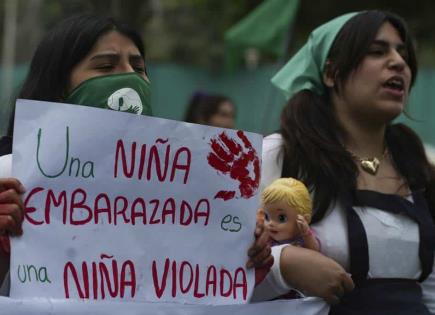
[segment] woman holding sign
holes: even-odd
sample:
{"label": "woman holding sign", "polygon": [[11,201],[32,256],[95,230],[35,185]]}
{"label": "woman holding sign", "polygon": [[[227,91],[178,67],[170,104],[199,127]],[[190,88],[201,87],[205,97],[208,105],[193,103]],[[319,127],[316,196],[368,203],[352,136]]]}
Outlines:
{"label": "woman holding sign", "polygon": [[[140,36],[126,25],[111,18],[91,15],[82,15],[64,20],[46,35],[39,45],[32,59],[29,73],[19,94],[19,98],[67,103],[92,106],[147,115],[151,114],[149,83],[146,71],[143,44]],[[25,190],[16,179],[11,179],[11,155],[0,156],[0,232],[2,232],[5,250],[0,255],[0,283],[8,269],[9,261],[7,235],[18,235],[22,233],[23,207],[20,196]],[[251,248],[249,266],[256,266],[271,263],[272,258],[267,242],[268,236],[263,231],[262,226],[258,226],[256,232],[259,237],[255,245]],[[120,92],[127,90],[130,103],[126,105],[121,97],[116,97]],[[7,284],[4,289],[2,293],[7,295]]]}
{"label": "woman holding sign", "polygon": [[394,14],[378,11],[364,11],[338,17],[313,31],[307,43],[272,80],[290,99],[281,116],[281,132],[265,138],[263,146],[263,185],[267,185],[275,179],[284,176],[297,177],[307,185],[313,194],[314,210],[312,227],[321,241],[321,251],[341,265],[328,274],[322,262],[313,267],[318,259],[317,253],[290,246],[274,247],[275,264],[264,283],[278,295],[291,288],[299,289],[309,295],[323,296],[336,305],[331,308],[331,314],[435,314],[435,276],[434,263],[435,241],[435,169],[427,160],[421,141],[413,131],[404,125],[391,123],[403,110],[417,73],[416,58],[411,38],[404,22]]}
{"label": "woman holding sign", "polygon": [[[128,87],[138,91],[140,99],[135,107],[126,107],[119,104],[114,104],[111,109],[129,111],[141,114],[151,114],[149,87],[149,82],[145,68],[143,43],[139,35],[127,25],[110,18],[91,15],[82,15],[65,20],[46,35],[39,45],[33,57],[28,75],[18,96],[20,98],[68,103],[104,107],[108,107],[107,97],[121,87]],[[0,156],[0,230],[3,234],[18,235],[22,233],[21,226],[23,218],[23,206],[19,196],[25,191],[21,184],[15,179],[11,179],[11,155]],[[8,270],[9,260],[9,244],[7,236],[1,236],[0,272],[2,280]],[[7,284],[1,294],[7,292]]]}

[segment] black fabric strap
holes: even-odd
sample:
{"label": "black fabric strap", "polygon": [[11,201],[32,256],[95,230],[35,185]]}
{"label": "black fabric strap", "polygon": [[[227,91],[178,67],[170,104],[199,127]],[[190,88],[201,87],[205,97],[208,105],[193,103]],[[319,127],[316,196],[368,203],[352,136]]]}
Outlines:
{"label": "black fabric strap", "polygon": [[430,215],[425,199],[421,192],[417,192],[413,194],[414,203],[396,195],[384,194],[373,191],[360,190],[355,192],[353,198],[346,197],[346,215],[348,226],[349,248],[351,266],[350,267],[353,278],[357,282],[367,278],[369,267],[369,255],[367,237],[363,224],[352,205],[373,207],[390,213],[397,214],[401,213],[405,214],[416,222],[419,226],[419,234],[420,238],[419,247],[419,256],[422,267],[422,272],[419,281],[424,281],[432,271],[434,261],[435,241],[435,225]]}
{"label": "black fabric strap", "polygon": [[429,315],[431,314],[422,301],[422,293],[421,286],[415,280],[405,279],[368,279],[356,287],[355,289],[348,293],[341,299],[340,304],[331,306],[329,315],[422,315]]}
{"label": "black fabric strap", "polygon": [[1,156],[13,153],[12,152],[12,138],[8,136],[4,136],[0,138],[0,156]]}
{"label": "black fabric strap", "polygon": [[353,281],[357,284],[360,283],[367,278],[368,273],[369,269],[369,254],[367,236],[364,227],[363,223],[358,215],[351,206],[348,206],[346,210],[346,216],[348,227],[349,252],[350,262],[350,272],[351,272]]}

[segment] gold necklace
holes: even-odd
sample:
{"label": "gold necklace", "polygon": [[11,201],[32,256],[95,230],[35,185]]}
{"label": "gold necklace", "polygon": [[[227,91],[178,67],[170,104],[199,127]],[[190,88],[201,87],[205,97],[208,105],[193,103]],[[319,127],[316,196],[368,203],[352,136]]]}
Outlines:
{"label": "gold necklace", "polygon": [[351,155],[353,159],[356,159],[360,164],[362,170],[374,176],[376,175],[380,165],[382,161],[388,152],[387,148],[386,147],[382,156],[381,160],[380,160],[376,157],[370,157],[372,158],[365,157],[363,158],[356,155],[356,154],[349,150],[347,150]]}

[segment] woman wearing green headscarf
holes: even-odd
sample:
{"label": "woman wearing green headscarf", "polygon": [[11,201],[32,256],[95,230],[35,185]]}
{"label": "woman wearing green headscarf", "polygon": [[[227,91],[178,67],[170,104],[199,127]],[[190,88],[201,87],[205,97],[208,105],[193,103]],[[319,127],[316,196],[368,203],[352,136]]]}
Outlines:
{"label": "woman wearing green headscarf", "polygon": [[296,177],[305,183],[313,194],[314,210],[312,228],[320,239],[322,253],[337,262],[321,257],[316,253],[286,245],[272,248],[275,262],[271,272],[257,289],[256,296],[278,296],[293,287],[309,295],[321,296],[334,305],[329,314],[435,314],[435,278],[434,263],[435,241],[435,171],[428,161],[421,142],[417,135],[405,125],[391,123],[403,110],[416,77],[417,67],[412,40],[403,21],[394,14],[378,11],[365,11],[341,16],[315,29],[306,44],[271,81],[290,99],[282,112],[280,133],[264,138],[262,187],[280,177]]}

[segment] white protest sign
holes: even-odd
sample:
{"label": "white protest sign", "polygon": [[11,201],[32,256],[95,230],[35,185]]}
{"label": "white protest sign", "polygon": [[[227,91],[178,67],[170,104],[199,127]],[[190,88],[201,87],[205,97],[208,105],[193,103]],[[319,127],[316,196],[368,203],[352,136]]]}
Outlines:
{"label": "white protest sign", "polygon": [[11,298],[39,297],[158,302],[176,302],[198,304],[223,304],[246,303],[249,299],[254,283],[253,272],[245,268],[247,250],[253,240],[257,202],[262,136],[251,133],[203,126],[82,106],[24,100],[17,101],[13,156],[13,175],[23,183],[27,190],[24,196],[25,216],[23,237],[13,239],[11,265]]}
{"label": "white protest sign", "polygon": [[147,303],[143,302],[137,303],[106,301],[81,301],[49,299],[38,299],[18,300],[0,297],[0,309],[4,314],[13,315],[106,315],[114,314],[133,315],[199,315],[203,314],[212,315],[220,315],[224,314],[239,315],[262,315],[266,314],[281,315],[327,315],[329,311],[328,305],[322,300],[318,298],[310,298],[290,300],[279,300],[275,301],[240,305],[193,305],[169,303]]}

